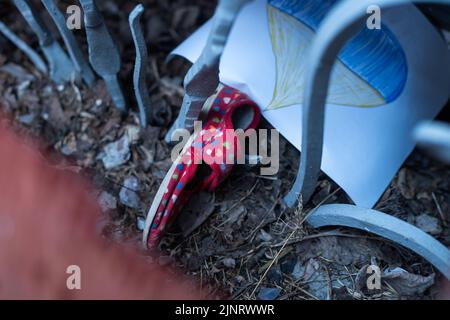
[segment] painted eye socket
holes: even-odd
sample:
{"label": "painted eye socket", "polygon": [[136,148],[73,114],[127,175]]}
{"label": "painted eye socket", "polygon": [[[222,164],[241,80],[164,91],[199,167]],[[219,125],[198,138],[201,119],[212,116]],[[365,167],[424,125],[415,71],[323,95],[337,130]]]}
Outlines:
{"label": "painted eye socket", "polygon": [[[364,107],[375,107],[394,101],[401,93],[405,86],[408,72],[406,56],[400,44],[393,33],[383,24],[381,30],[371,30],[364,28],[353,38],[349,41],[340,54],[331,76],[327,102],[331,104]],[[315,34],[321,22],[337,0],[269,0],[268,11],[269,24],[273,48],[276,60],[277,74],[276,85],[273,98],[267,109],[276,109],[303,103],[305,68],[304,62],[307,58],[307,52]]]}

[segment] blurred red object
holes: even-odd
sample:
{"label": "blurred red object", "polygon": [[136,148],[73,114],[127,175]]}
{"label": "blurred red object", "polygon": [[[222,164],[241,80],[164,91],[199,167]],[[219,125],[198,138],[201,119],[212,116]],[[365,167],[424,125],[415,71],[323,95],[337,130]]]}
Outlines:
{"label": "blurred red object", "polygon": [[450,300],[450,281],[444,278],[442,278],[439,282],[437,286],[437,294],[436,299],[443,300]]}
{"label": "blurred red object", "polygon": [[[89,188],[88,184],[75,175],[52,168],[46,164],[38,152],[27,146],[16,136],[0,128],[0,299],[196,299],[200,298],[186,282],[168,275],[158,268],[153,267],[135,252],[108,243],[96,232],[95,228],[100,212],[97,204],[88,193]],[[74,265],[79,266],[81,290],[70,290],[65,283],[71,274],[66,273],[68,267]]]}

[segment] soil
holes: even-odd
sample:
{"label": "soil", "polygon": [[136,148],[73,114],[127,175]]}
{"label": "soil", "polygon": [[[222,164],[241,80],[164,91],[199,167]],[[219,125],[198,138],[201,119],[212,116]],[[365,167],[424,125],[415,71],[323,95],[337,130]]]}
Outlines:
{"label": "soil", "polygon": [[[309,204],[293,209],[286,208],[281,200],[294,181],[299,160],[299,152],[282,138],[280,172],[272,177],[259,176],[259,167],[241,166],[213,193],[196,194],[183,213],[183,217],[173,231],[162,240],[159,253],[142,251],[151,263],[179,269],[197,278],[199,288],[213,298],[258,299],[268,298],[287,299],[429,299],[434,297],[434,285],[440,274],[425,260],[394,243],[367,233],[345,228],[313,229],[304,223],[304,218],[312,208],[324,203],[352,203],[337,185],[323,174],[319,180],[316,192]],[[158,125],[140,129],[137,108],[132,89],[132,75],[135,53],[128,24],[128,15],[138,1],[115,2],[111,1],[97,1],[119,45],[123,62],[120,76],[131,110],[127,116],[121,115],[114,107],[102,81],[98,80],[92,88],[73,83],[62,86],[55,85],[44,75],[40,74],[23,54],[0,36],[0,111],[7,115],[1,123],[29,136],[31,141],[39,140],[40,148],[51,164],[63,170],[75,171],[91,180],[97,190],[95,196],[112,198],[109,207],[103,203],[104,213],[101,223],[101,232],[112,241],[141,247],[141,226],[155,194],[166,172],[171,165],[170,148],[162,139],[177,115],[183,96],[182,80],[190,64],[178,58],[165,64],[167,54],[186,38],[211,16],[215,7],[215,1],[203,0],[144,1],[145,11],[143,20],[150,57],[149,66],[149,88]],[[417,225],[424,216],[436,224],[435,228],[426,225],[437,239],[450,247],[450,172],[446,166],[415,149],[375,208]],[[372,261],[382,269],[401,267],[412,276],[399,285],[384,279],[380,290],[366,290],[362,284],[365,280],[363,272]],[[125,136],[130,138],[130,160],[115,169],[106,170],[101,159],[104,146]],[[36,49],[37,41],[13,6],[7,3],[0,7],[0,19]],[[125,178],[138,177],[139,189],[136,209],[120,203],[120,194]],[[75,31],[80,44],[86,50],[84,32]],[[71,5],[70,1],[61,1],[62,5]]]}

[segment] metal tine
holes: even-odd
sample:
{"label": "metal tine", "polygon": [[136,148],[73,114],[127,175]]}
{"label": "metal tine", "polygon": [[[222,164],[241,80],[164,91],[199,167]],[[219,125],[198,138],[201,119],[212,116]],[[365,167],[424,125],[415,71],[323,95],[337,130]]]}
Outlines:
{"label": "metal tine", "polygon": [[79,0],[84,12],[84,19],[87,39],[89,50],[89,60],[95,72],[104,80],[115,105],[120,111],[125,112],[127,108],[124,96],[117,76],[121,68],[120,53],[104,21],[103,17],[95,4],[94,0]]}
{"label": "metal tine", "polygon": [[41,0],[41,1],[56,25],[63,39],[65,44],[73,63],[75,68],[81,75],[86,84],[89,86],[93,85],[95,80],[95,76],[87,61],[86,61],[82,52],[72,32],[68,29],[66,24],[66,20],[64,16],[57,6],[54,0]]}
{"label": "metal tine", "polygon": [[434,121],[432,122],[426,122],[419,124],[414,133],[414,137],[417,142],[419,146],[423,148],[436,158],[446,163],[450,164],[450,125],[444,122]]}
{"label": "metal tine", "polygon": [[219,66],[221,57],[233,25],[236,18],[243,6],[253,0],[220,0],[213,18],[213,24],[206,44],[199,58],[193,65],[188,72],[184,80],[185,94],[179,116],[172,127],[167,134],[165,138],[167,142],[171,142],[172,135],[178,129],[186,128],[191,131],[195,122],[199,117],[202,107],[205,102],[215,91],[219,84]]}
{"label": "metal tine", "polygon": [[[294,185],[289,193],[285,196],[284,201],[287,206],[294,208],[300,197],[305,204],[314,192],[320,172],[322,157],[325,109],[327,90],[332,69],[339,52],[348,40],[359,30],[358,26],[364,25],[366,17],[366,9],[374,3],[370,0],[342,0],[331,12],[322,23],[313,40],[308,60],[305,81],[304,103],[302,107],[302,138],[300,167]],[[379,0],[376,4],[383,8],[412,2],[409,0]],[[450,0],[421,0],[416,2],[427,4],[433,3],[450,4]]]}
{"label": "metal tine", "polygon": [[337,204],[332,205],[324,205],[314,210],[306,221],[315,228],[331,226],[344,226],[358,229],[373,233],[397,243],[415,252],[426,259],[436,267],[446,278],[450,280],[450,250],[434,238],[418,228],[404,221],[390,215],[374,210],[357,207],[353,205]]}
{"label": "metal tine", "polygon": [[141,18],[144,11],[144,5],[138,4],[129,15],[129,22],[136,50],[136,55],[134,71],[134,89],[140,112],[140,121],[143,128],[147,127],[148,116],[150,116],[150,122],[152,122],[150,109],[151,105],[150,97],[147,86],[146,72],[146,68],[148,60],[148,53],[142,29]]}
{"label": "metal tine", "polygon": [[50,32],[47,28],[34,8],[33,8],[28,0],[14,0],[14,4],[18,9],[31,28],[36,34],[39,40],[40,46],[50,66],[50,76],[53,81],[60,84],[74,80],[77,78],[77,73],[71,61],[59,44],[52,36]]}
{"label": "metal tine", "polygon": [[31,60],[38,70],[45,74],[48,74],[48,69],[43,59],[39,55],[39,54],[30,47],[21,39],[10,29],[2,22],[0,20],[0,32],[9,40],[21,50]]}

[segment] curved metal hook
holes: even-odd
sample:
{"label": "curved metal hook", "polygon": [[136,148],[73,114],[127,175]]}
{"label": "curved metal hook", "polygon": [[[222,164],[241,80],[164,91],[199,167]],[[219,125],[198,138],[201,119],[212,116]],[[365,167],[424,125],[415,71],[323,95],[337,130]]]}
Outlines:
{"label": "curved metal hook", "polygon": [[413,251],[426,259],[445,275],[446,278],[450,280],[450,250],[431,236],[414,226],[402,220],[375,210],[361,208],[351,205],[334,204],[336,205],[324,205],[315,210],[306,221],[316,228],[328,226],[344,226],[354,228],[373,233],[393,241]]}
{"label": "curved metal hook", "polygon": [[146,71],[146,67],[148,63],[148,53],[143,33],[141,22],[141,17],[144,11],[144,5],[138,4],[129,15],[129,23],[136,50],[136,54],[133,80],[136,99],[140,110],[140,121],[143,128],[147,127],[148,121],[148,115],[151,115],[149,108],[151,107],[150,96],[147,88]]}
{"label": "curved metal hook", "polygon": [[[348,40],[357,33],[365,22],[367,8],[373,4],[373,0],[345,0],[334,8],[324,20],[313,41],[307,62],[307,66],[305,82],[305,89],[302,121],[303,125],[301,160],[297,178],[291,190],[284,199],[287,206],[294,207],[301,196],[303,202],[307,202],[315,189],[321,167],[324,129],[325,106],[331,72],[336,59],[340,51]],[[377,5],[383,8],[409,3],[411,0],[377,0]],[[421,0],[413,2],[443,4],[450,4],[450,0]]]}

